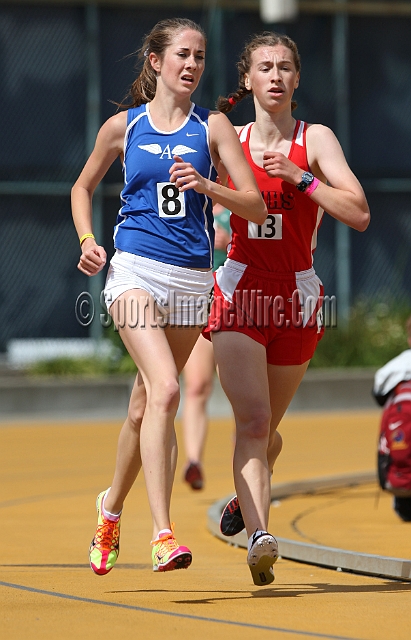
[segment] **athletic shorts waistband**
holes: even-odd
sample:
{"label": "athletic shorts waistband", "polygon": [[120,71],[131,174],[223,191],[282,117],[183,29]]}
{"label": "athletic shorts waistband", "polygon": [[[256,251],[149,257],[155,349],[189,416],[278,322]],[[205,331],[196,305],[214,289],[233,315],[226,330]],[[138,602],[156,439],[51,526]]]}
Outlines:
{"label": "athletic shorts waistband", "polygon": [[315,270],[312,266],[310,269],[301,271],[283,272],[271,272],[255,268],[240,262],[227,258],[223,266],[225,266],[241,273],[255,276],[261,279],[272,281],[302,281],[311,279],[316,275]]}
{"label": "athletic shorts waistband", "polygon": [[158,274],[167,276],[175,274],[175,275],[188,276],[192,281],[201,283],[207,281],[207,277],[212,273],[212,269],[208,270],[204,270],[180,266],[161,262],[135,254],[116,249],[116,253],[113,257],[116,263],[120,265],[122,261],[132,268],[135,266],[140,266],[153,272]]}

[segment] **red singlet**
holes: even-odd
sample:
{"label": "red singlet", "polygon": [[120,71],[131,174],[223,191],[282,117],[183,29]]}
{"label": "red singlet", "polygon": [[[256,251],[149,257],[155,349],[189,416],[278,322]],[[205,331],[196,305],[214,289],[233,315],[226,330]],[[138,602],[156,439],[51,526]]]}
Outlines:
{"label": "red singlet", "polygon": [[[264,169],[253,162],[249,147],[250,135],[253,123],[248,123],[239,134],[245,156],[254,174],[268,210],[268,217],[263,225],[258,225],[234,214],[231,214],[232,240],[228,258],[262,270],[284,273],[296,272],[311,269],[313,262],[312,255],[317,243],[317,230],[322,220],[323,210],[313,201],[293,185],[279,178],[270,178]],[[309,171],[306,147],[306,138],[307,124],[302,121],[297,121],[288,158],[304,171]],[[230,180],[229,185],[234,188]]]}
{"label": "red singlet", "polygon": [[[317,240],[317,233],[324,211],[312,200],[293,185],[279,178],[270,178],[264,169],[253,162],[249,147],[250,132],[253,123],[249,123],[241,130],[240,139],[247,161],[252,169],[267,207],[268,215],[263,225],[258,225],[231,213],[232,238],[227,261],[215,274],[214,301],[211,310],[209,324],[202,334],[210,340],[210,332],[233,331],[245,334],[265,347],[268,364],[287,365],[302,364],[312,357],[319,339],[323,333],[321,311],[323,287],[312,266]],[[304,171],[309,171],[306,147],[306,136],[307,124],[302,121],[297,121],[288,158]],[[229,179],[229,186],[235,187]]]}

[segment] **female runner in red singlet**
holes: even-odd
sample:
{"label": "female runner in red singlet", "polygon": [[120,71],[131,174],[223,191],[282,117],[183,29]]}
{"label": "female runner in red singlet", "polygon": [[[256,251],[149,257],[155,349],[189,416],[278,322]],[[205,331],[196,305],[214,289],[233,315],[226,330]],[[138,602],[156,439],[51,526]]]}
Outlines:
{"label": "female runner in red singlet", "polygon": [[[232,405],[236,423],[236,442],[233,461],[236,495],[223,511],[220,527],[224,534],[233,535],[245,527],[249,538],[247,561],[255,584],[264,586],[274,580],[273,565],[278,555],[276,539],[267,532],[270,500],[270,478],[275,460],[281,449],[281,438],[276,430],[304,375],[322,332],[321,311],[322,285],[313,268],[313,252],[316,246],[317,232],[324,210],[338,220],[359,231],[364,231],[369,224],[370,214],[363,190],[347,163],[338,140],[330,129],[318,124],[308,124],[293,117],[293,94],[300,81],[300,60],[296,45],[288,36],[265,32],[252,38],[246,46],[239,60],[239,89],[228,98],[220,98],[217,105],[220,111],[227,112],[245,96],[252,94],[256,113],[255,121],[238,130],[245,155],[252,169],[268,210],[267,221],[260,226],[231,214],[232,240],[226,263],[216,271],[214,301],[206,334],[211,335],[221,384]],[[224,177],[224,167],[219,167],[220,178]]]}

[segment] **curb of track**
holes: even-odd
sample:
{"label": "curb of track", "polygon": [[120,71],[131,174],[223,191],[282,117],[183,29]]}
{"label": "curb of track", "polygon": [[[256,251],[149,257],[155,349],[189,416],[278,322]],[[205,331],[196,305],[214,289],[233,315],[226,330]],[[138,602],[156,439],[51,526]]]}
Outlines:
{"label": "curb of track", "polygon": [[[284,538],[277,538],[281,557],[294,561],[363,574],[404,581],[411,581],[411,559],[406,559],[389,557],[344,550],[337,548],[299,542]],[[284,499],[293,495],[308,494],[320,490],[329,490],[346,486],[354,486],[375,481],[376,477],[375,471],[352,474],[348,474],[273,485],[271,491],[271,500]],[[208,529],[212,534],[230,545],[247,548],[247,536],[245,531],[229,538],[220,533],[219,524],[221,514],[226,504],[234,496],[230,495],[216,502],[209,508],[207,524]]]}

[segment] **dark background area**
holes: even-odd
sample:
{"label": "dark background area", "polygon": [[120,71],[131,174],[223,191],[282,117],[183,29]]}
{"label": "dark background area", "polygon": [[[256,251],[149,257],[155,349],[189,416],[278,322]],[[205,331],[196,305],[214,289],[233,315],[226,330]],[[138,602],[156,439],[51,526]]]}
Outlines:
{"label": "dark background area", "polygon": [[[78,294],[89,287],[88,279],[76,269],[79,253],[78,241],[71,218],[69,192],[87,157],[86,124],[87,62],[86,10],[83,6],[0,4],[0,106],[2,129],[0,152],[0,234],[2,245],[0,351],[5,351],[8,340],[19,337],[86,337],[90,329],[79,326],[73,309]],[[364,185],[373,217],[366,234],[350,231],[351,303],[359,299],[394,301],[411,300],[411,205],[409,180],[411,175],[411,58],[410,17],[377,17],[349,16],[349,163]],[[139,48],[143,37],[159,19],[176,16],[190,17],[208,29],[210,15],[204,10],[111,6],[99,6],[99,70],[101,78],[101,123],[117,110],[111,101],[121,101],[134,78],[136,57],[131,54]],[[302,60],[301,82],[295,96],[299,105],[295,117],[312,122],[320,122],[336,130],[336,94],[333,77],[333,15],[301,14],[297,22],[273,27],[288,34],[297,42]],[[217,88],[226,94],[237,87],[236,61],[247,37],[268,28],[261,22],[258,12],[226,10],[222,12],[222,40],[209,51],[206,72],[194,98],[202,106],[214,108]],[[329,296],[336,294],[335,221],[325,214],[315,255],[315,267]],[[122,179],[120,162],[116,162],[107,174],[103,194],[103,237],[99,239],[111,257],[113,227],[119,204],[116,186]],[[254,118],[252,100],[244,100],[230,116],[233,124],[243,124]]]}

